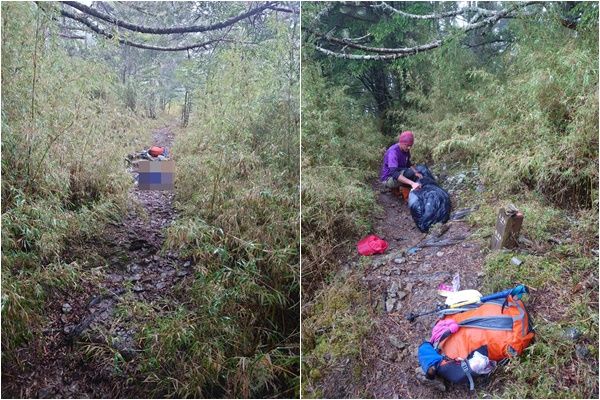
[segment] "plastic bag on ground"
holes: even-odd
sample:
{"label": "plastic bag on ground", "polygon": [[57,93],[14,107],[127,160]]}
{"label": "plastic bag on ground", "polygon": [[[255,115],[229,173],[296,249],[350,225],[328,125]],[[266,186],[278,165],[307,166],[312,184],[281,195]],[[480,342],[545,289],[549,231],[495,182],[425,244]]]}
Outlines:
{"label": "plastic bag on ground", "polygon": [[471,370],[477,374],[481,375],[490,373],[494,370],[496,366],[496,362],[491,360],[486,356],[482,354],[477,351],[475,351],[470,359],[467,360],[468,363]]}
{"label": "plastic bag on ground", "polygon": [[412,217],[420,231],[427,232],[431,225],[440,222],[444,223],[449,220],[451,205],[450,197],[448,193],[438,185],[433,176],[427,167],[423,165],[417,165],[415,168],[424,176],[417,181],[423,186],[418,190],[411,190],[409,197],[409,206]]}
{"label": "plastic bag on ground", "polygon": [[388,246],[388,243],[384,240],[375,235],[368,235],[368,236],[360,240],[357,245],[358,253],[364,256],[367,256],[384,253]]}

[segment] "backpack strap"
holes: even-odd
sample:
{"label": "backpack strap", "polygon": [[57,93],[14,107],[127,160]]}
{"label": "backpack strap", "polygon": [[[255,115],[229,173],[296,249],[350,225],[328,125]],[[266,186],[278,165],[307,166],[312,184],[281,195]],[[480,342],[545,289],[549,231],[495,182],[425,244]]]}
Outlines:
{"label": "backpack strap", "polygon": [[439,352],[439,347],[441,342],[442,342],[451,335],[452,335],[452,331],[448,330],[433,344],[434,349]]}
{"label": "backpack strap", "polygon": [[465,360],[461,360],[460,363],[461,367],[463,370],[469,381],[469,388],[472,392],[474,389],[474,381],[471,372],[470,368]]}

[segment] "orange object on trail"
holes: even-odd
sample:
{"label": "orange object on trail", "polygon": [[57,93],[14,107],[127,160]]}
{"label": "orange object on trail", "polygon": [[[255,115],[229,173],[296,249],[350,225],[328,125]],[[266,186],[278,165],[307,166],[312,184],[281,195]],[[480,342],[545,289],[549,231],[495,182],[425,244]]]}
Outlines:
{"label": "orange object on trail", "polygon": [[488,356],[491,360],[498,361],[521,354],[534,338],[534,333],[531,327],[528,314],[521,300],[509,296],[507,300],[507,306],[503,306],[504,299],[491,300],[482,304],[476,309],[446,316],[445,318],[452,318],[461,328],[446,339],[441,341],[439,347],[444,355],[452,359],[466,359],[471,352],[483,346],[487,346]]}
{"label": "orange object on trail", "polygon": [[401,185],[401,190],[402,196],[405,202],[408,203],[408,200],[411,189],[410,187],[402,186]]}
{"label": "orange object on trail", "polygon": [[391,193],[395,196],[398,197],[402,197],[403,201],[407,203],[408,203],[408,199],[411,189],[411,187],[404,186],[400,186],[395,188],[391,189]]}
{"label": "orange object on trail", "polygon": [[164,154],[164,149],[163,147],[153,146],[148,150],[148,153],[153,157],[157,157]]}

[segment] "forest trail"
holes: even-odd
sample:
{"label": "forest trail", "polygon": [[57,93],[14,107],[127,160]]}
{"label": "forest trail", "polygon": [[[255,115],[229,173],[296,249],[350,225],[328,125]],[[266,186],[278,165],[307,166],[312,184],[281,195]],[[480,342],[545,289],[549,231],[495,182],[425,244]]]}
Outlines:
{"label": "forest trail", "polygon": [[[369,264],[360,278],[372,304],[373,326],[361,346],[361,373],[358,379],[351,373],[353,369],[347,366],[331,371],[323,381],[323,395],[328,398],[347,397],[382,398],[468,398],[476,396],[476,392],[470,393],[467,387],[448,387],[444,393],[429,383],[420,382],[415,371],[418,366],[417,349],[422,342],[429,339],[436,315],[429,315],[418,318],[411,324],[405,317],[411,312],[418,313],[430,310],[443,302],[443,297],[437,294],[437,288],[440,283],[451,284],[454,274],[460,273],[461,289],[480,289],[483,275],[481,271],[484,258],[479,245],[469,239],[470,231],[466,223],[459,220],[447,222],[447,231],[433,229],[429,234],[420,233],[412,218],[408,205],[388,191],[375,186],[378,202],[384,211],[375,217],[373,232],[387,241],[389,246],[384,254],[370,257]],[[445,246],[427,246],[412,254],[406,250],[426,241],[436,241],[436,239],[457,239],[458,243]],[[356,265],[360,256],[356,256],[348,263]]]}
{"label": "forest trail", "polygon": [[[163,229],[172,223],[176,217],[173,202],[174,193],[166,191],[142,191],[134,187],[129,194],[128,213],[120,223],[110,224],[99,242],[90,244],[94,251],[104,258],[104,266],[95,268],[98,278],[97,282],[86,284],[83,290],[55,297],[47,306],[47,323],[43,331],[46,336],[34,341],[20,352],[21,370],[7,371],[3,369],[3,396],[27,398],[75,398],[90,397],[94,398],[127,397],[139,392],[140,382],[131,379],[135,371],[126,369],[136,367],[130,362],[142,350],[134,338],[142,327],[135,314],[136,307],[148,307],[156,311],[151,314],[159,317],[161,309],[171,308],[176,301],[176,286],[188,284],[192,275],[191,262],[181,259],[173,252],[161,253],[164,238]],[[167,126],[153,132],[153,145],[171,147],[174,137],[173,127]]]}

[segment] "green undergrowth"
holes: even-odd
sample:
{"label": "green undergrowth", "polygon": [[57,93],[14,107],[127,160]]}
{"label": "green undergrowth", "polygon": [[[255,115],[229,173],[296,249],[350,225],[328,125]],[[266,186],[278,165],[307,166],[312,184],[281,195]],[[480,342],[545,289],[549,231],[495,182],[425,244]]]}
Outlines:
{"label": "green undergrowth", "polygon": [[[598,30],[582,31],[577,35],[568,29],[515,21],[515,27],[525,38],[514,44],[513,50],[501,56],[503,66],[498,72],[472,62],[468,50],[450,47],[432,56],[436,63],[441,65],[434,74],[436,83],[426,100],[426,112],[413,111],[410,119],[420,137],[427,138],[414,147],[415,158],[430,159],[435,163],[457,161],[462,162],[475,162],[480,166],[482,182],[493,186],[498,194],[519,196],[525,192],[535,192],[549,202],[563,208],[598,208]],[[454,58],[444,58],[445,54],[462,54],[458,61]],[[463,63],[463,74],[456,75],[456,65]],[[469,85],[459,85],[464,79]]]}
{"label": "green undergrowth", "polygon": [[[85,257],[74,261],[71,252],[75,246],[98,237],[107,222],[118,220],[123,212],[131,179],[123,167],[123,156],[137,147],[140,123],[136,116],[125,111],[120,97],[121,89],[116,76],[103,65],[71,56],[57,44],[57,25],[33,3],[2,3],[2,305],[2,360],[14,360],[16,348],[36,336],[47,311],[44,306],[54,293],[72,289],[80,283],[91,279],[87,273],[90,263]],[[65,260],[77,262],[65,267]]]}
{"label": "green undergrowth", "polygon": [[153,395],[185,397],[295,397],[298,391],[299,371],[299,203],[298,189],[299,175],[298,78],[296,73],[298,64],[292,53],[281,58],[281,46],[289,46],[297,35],[273,20],[272,27],[277,38],[252,48],[235,48],[221,51],[197,73],[198,89],[193,98],[194,107],[187,127],[178,131],[172,152],[177,165],[175,205],[179,212],[178,220],[167,230],[166,247],[191,260],[195,270],[193,283],[177,293],[178,306],[163,313],[158,319],[146,322],[139,338],[144,350],[141,365],[142,380],[153,383]]}
{"label": "green undergrowth", "polygon": [[359,114],[360,105],[345,93],[345,89],[328,85],[321,75],[319,66],[308,61],[303,64],[302,175],[302,277],[303,293],[311,298],[311,292],[320,288],[323,282],[336,268],[335,251],[340,251],[344,241],[351,240],[370,229],[370,214],[377,208],[376,201],[370,182],[376,178],[386,142],[377,129],[374,120],[365,119]]}
{"label": "green undergrowth", "polygon": [[[322,397],[320,382],[337,366],[348,361],[350,365],[361,365],[357,362],[361,349],[361,340],[371,327],[370,307],[355,274],[347,279],[336,276],[341,258],[345,258],[351,243],[371,229],[370,217],[378,208],[375,194],[370,184],[378,175],[380,162],[387,143],[378,131],[374,120],[364,119],[359,112],[361,106],[345,93],[345,88],[337,88],[326,83],[318,65],[307,61],[303,66],[302,139],[302,278],[303,296],[302,323],[303,341],[302,396],[307,397]],[[351,380],[360,374],[360,370],[345,371]]]}
{"label": "green undergrowth", "polygon": [[3,322],[2,327],[2,338],[3,360],[11,363],[16,361],[16,351],[23,344],[37,336],[36,328],[43,320],[44,312],[53,292],[58,291],[63,293],[81,291],[80,282],[84,279],[90,282],[94,281],[94,276],[75,262],[68,264],[61,262],[56,262],[40,267],[17,271],[5,270],[2,275],[3,283],[1,305]]}
{"label": "green undergrowth", "polygon": [[362,350],[361,342],[370,331],[373,324],[373,319],[371,307],[356,274],[346,278],[339,277],[330,282],[326,290],[320,292],[315,301],[303,305],[305,315],[302,322],[303,335],[302,384],[302,396],[308,398],[318,398],[322,397],[319,385],[322,379],[341,363],[352,370],[346,372],[352,380],[360,378],[361,371],[359,358]]}

